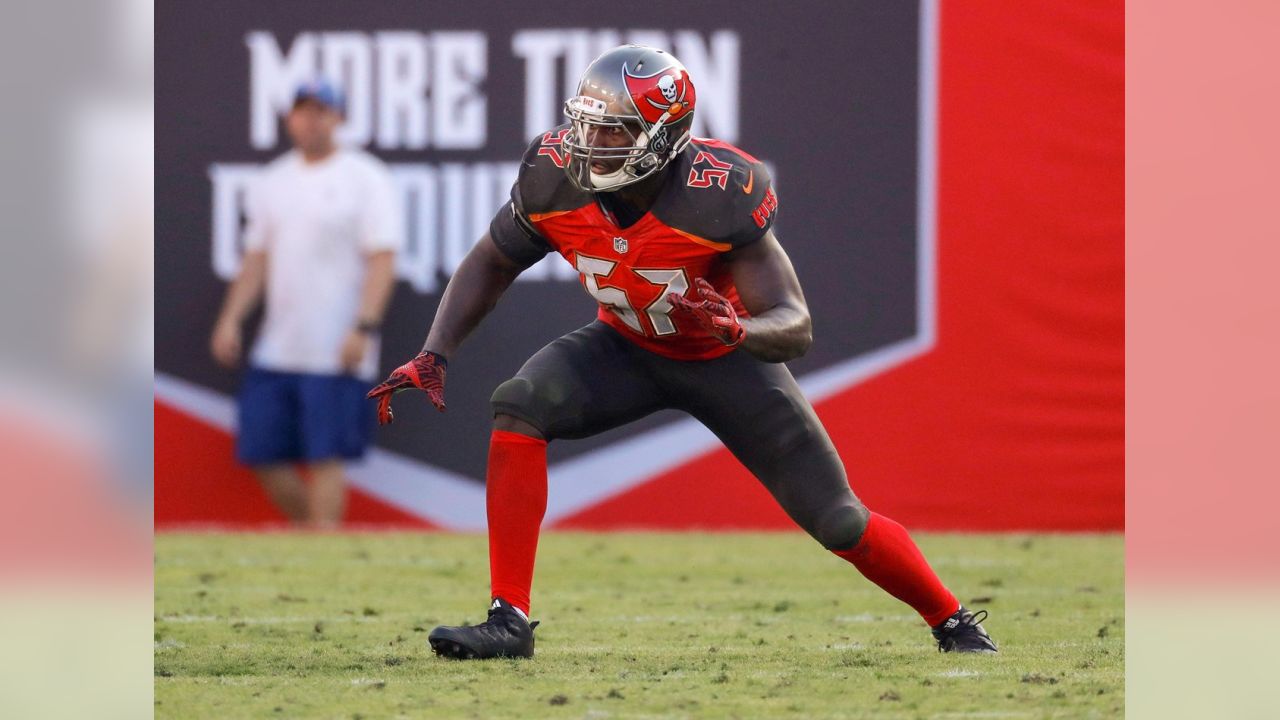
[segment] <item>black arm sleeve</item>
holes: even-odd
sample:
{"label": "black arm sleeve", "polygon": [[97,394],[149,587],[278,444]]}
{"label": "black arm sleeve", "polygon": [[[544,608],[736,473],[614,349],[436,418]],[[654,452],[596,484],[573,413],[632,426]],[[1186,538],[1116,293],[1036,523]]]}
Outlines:
{"label": "black arm sleeve", "polygon": [[525,268],[531,266],[540,260],[552,249],[549,243],[539,235],[534,227],[518,208],[514,200],[504,203],[491,222],[489,233],[497,247],[514,262]]}

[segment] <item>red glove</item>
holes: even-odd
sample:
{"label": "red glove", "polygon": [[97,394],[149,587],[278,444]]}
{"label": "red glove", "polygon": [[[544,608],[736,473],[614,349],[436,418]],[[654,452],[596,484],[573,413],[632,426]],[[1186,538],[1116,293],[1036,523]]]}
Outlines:
{"label": "red glove", "polygon": [[414,387],[426,392],[429,400],[441,412],[445,411],[444,390],[447,362],[444,357],[434,352],[424,351],[413,359],[393,371],[389,378],[374,388],[367,395],[368,399],[378,399],[378,419],[380,424],[387,424],[393,421],[393,414],[390,406],[391,398],[396,392]]}
{"label": "red glove", "polygon": [[690,315],[706,330],[726,345],[735,347],[745,339],[745,331],[730,301],[715,291],[711,284],[701,277],[694,280],[697,294],[703,299],[699,302],[694,302],[679,294],[673,293],[668,294],[668,300],[673,307]]}

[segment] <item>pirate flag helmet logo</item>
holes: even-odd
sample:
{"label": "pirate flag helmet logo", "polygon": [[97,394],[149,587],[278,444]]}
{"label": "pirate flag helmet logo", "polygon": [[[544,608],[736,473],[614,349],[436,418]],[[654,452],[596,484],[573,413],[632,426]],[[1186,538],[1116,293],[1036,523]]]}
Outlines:
{"label": "pirate flag helmet logo", "polygon": [[652,75],[640,76],[631,73],[629,68],[624,66],[623,71],[626,85],[639,114],[651,123],[679,121],[686,113],[691,113],[695,102],[695,93],[687,71],[682,68],[665,68]]}

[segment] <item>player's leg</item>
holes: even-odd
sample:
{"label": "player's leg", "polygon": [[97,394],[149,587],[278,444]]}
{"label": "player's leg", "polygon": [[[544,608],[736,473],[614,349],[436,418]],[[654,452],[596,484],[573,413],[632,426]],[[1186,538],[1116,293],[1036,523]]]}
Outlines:
{"label": "player's leg", "polygon": [[493,418],[493,434],[489,438],[489,460],[485,467],[485,513],[489,531],[489,589],[490,603],[497,598],[506,598],[529,619],[530,594],[534,580],[534,560],[538,552],[538,536],[547,508],[547,440],[538,428],[515,416],[499,413]]}
{"label": "player's leg", "polygon": [[905,529],[892,520],[868,510],[850,490],[844,467],[820,420],[784,365],[764,363],[742,353],[733,353],[718,360],[698,365],[681,374],[690,376],[689,411],[707,425],[774,496],[788,515],[831,552],[853,564],[864,576],[917,611],[932,628],[945,623],[961,609],[958,601],[939,579]]}
{"label": "player's leg", "polygon": [[489,518],[492,593],[527,613],[538,532],[546,507],[546,445],[551,439],[584,437],[621,425],[660,409],[662,395],[640,364],[632,361],[636,349],[605,324],[596,322],[553,341],[529,359],[513,378],[501,384],[492,395],[496,425],[491,442],[487,480],[487,507]]}
{"label": "player's leg", "polygon": [[486,468],[486,509],[490,548],[491,599],[506,598],[528,618],[533,572],[540,527],[547,505],[547,483],[546,440],[538,429],[531,424],[514,416],[501,413],[495,416]]}
{"label": "player's leg", "polygon": [[[547,506],[547,440],[523,432],[495,428],[491,436],[486,473],[486,508],[488,532],[491,587],[491,600],[501,598],[510,603],[527,617],[530,611],[532,579],[541,524]],[[499,426],[519,427],[520,420],[509,422],[510,416],[501,415],[495,418]]]}
{"label": "player's leg", "polygon": [[605,324],[597,322],[555,340],[530,358],[514,377],[498,386],[492,397],[495,419],[487,476],[487,507],[489,518],[492,593],[527,613],[538,531],[546,508],[546,444],[553,439],[586,437],[634,420],[661,408],[662,393],[633,356],[638,350]]}
{"label": "player's leg", "polygon": [[529,423],[513,416],[502,413],[497,413],[494,418],[493,429],[495,430],[514,433],[541,440],[545,440],[540,430]]}
{"label": "player's leg", "polygon": [[272,502],[291,523],[300,524],[307,520],[307,498],[305,484],[294,464],[301,459],[298,419],[299,408],[295,381],[290,375],[251,367],[245,372],[238,398],[238,431],[236,448],[237,460],[252,468],[260,484]]}
{"label": "player's leg", "polygon": [[547,504],[546,444],[553,439],[586,437],[627,423],[664,407],[665,396],[635,357],[640,351],[603,323],[596,322],[552,342],[530,358],[515,376],[498,387],[491,398],[496,419],[489,449],[486,485],[492,604],[488,623],[475,627],[440,627],[428,637],[437,653],[456,658],[482,658],[506,655],[532,655],[533,649],[531,626],[527,623],[539,532]]}

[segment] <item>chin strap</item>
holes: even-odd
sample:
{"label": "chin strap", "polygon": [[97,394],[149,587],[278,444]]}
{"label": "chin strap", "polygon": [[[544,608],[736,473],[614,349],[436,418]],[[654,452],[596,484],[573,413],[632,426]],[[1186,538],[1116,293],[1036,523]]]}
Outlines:
{"label": "chin strap", "polygon": [[610,184],[626,175],[626,164],[619,168],[619,169],[607,174],[599,174],[590,170],[588,165],[588,170],[592,185],[596,189],[601,190],[612,189],[619,186]]}

